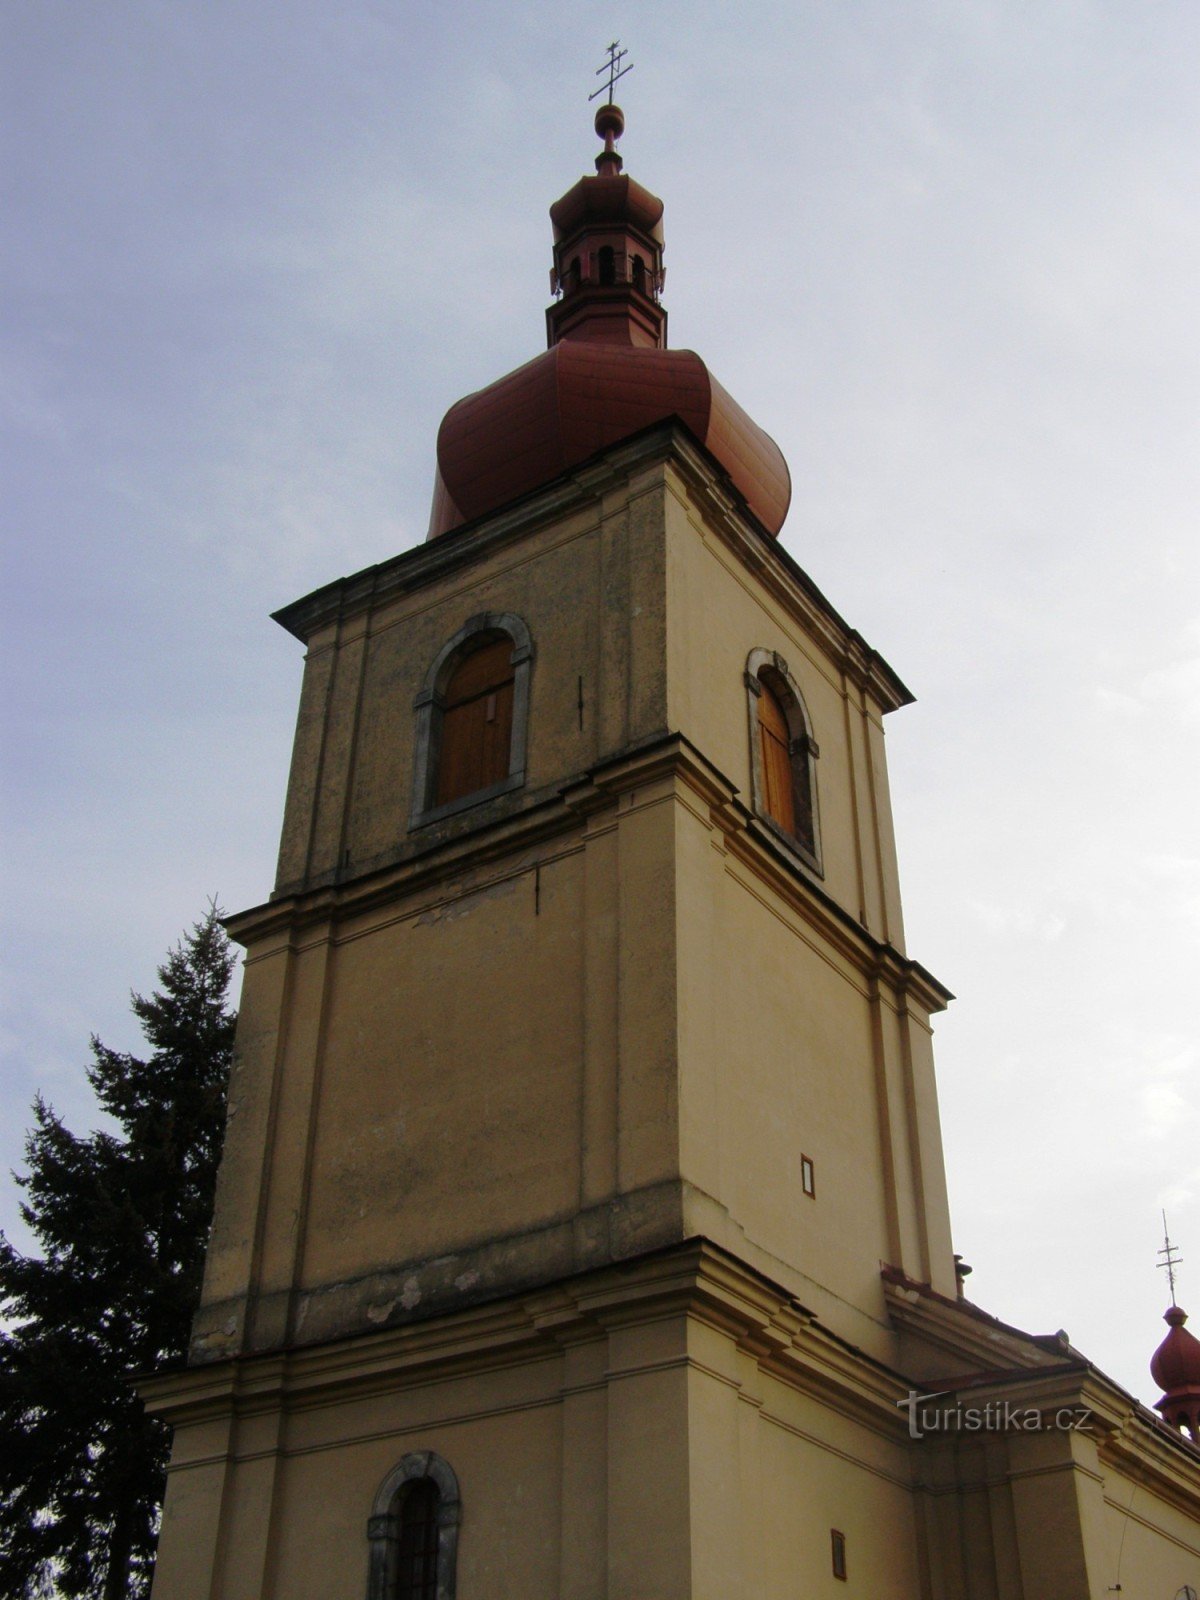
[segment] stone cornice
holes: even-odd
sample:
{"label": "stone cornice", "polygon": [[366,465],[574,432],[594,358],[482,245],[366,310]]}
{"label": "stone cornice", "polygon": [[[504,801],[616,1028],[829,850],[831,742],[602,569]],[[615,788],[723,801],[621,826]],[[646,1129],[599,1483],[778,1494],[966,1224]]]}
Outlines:
{"label": "stone cornice", "polygon": [[1091,1369],[1093,1408],[1097,1413],[1106,1401],[1111,1409],[1111,1424],[1097,1450],[1101,1461],[1112,1464],[1126,1477],[1138,1482],[1194,1519],[1200,1519],[1200,1448],[1179,1432],[1168,1427],[1161,1418],[1125,1394],[1103,1374]]}
{"label": "stone cornice", "polygon": [[680,421],[674,420],[643,430],[504,509],[345,578],[338,579],[274,612],[272,618],[306,645],[321,630],[368,612],[382,603],[417,590],[524,537],[537,528],[586,507],[635,474],[669,460],[674,465],[705,512],[709,524],[737,556],[821,640],[834,661],[886,711],[911,703],[914,697],[878,652],[842,618],[818,587],[775,538],[759,525],[717,462]]}
{"label": "stone cornice", "polygon": [[897,1268],[883,1268],[885,1298],[892,1321],[898,1328],[912,1333],[929,1346],[944,1350],[947,1354],[977,1362],[981,1372],[1018,1368],[1031,1371],[1059,1365],[1075,1354],[1067,1344],[1032,1336],[1005,1324],[966,1301],[952,1301],[928,1286],[906,1278]]}
{"label": "stone cornice", "polygon": [[386,866],[373,871],[354,870],[341,881],[288,893],[225,919],[230,936],[242,944],[293,938],[307,928],[362,915],[394,903],[399,895],[415,895],[470,872],[473,888],[481,888],[535,865],[531,852],[555,845],[594,815],[611,809],[621,794],[679,780],[699,799],[734,855],[776,890],[869,980],[933,1013],[942,1010],[954,996],[922,966],[876,938],[826,892],[814,875],[801,868],[740,800],[736,786],[681,734],[662,734],[609,757],[565,784],[523,799],[489,825],[435,842],[422,842]]}
{"label": "stone cornice", "polygon": [[1050,1412],[1061,1407],[1081,1407],[1089,1413],[1088,1437],[1094,1440],[1100,1458],[1193,1517],[1200,1515],[1200,1448],[1139,1403],[1070,1344],[1064,1335],[1031,1335],[1006,1324],[968,1301],[953,1302],[930,1288],[907,1279],[895,1269],[884,1268],[885,1295],[894,1324],[950,1356],[978,1362],[981,1370],[930,1382],[926,1388],[960,1396],[977,1406],[1019,1388],[1021,1403]]}
{"label": "stone cornice", "polygon": [[293,1409],[352,1397],[362,1399],[393,1392],[398,1372],[415,1382],[433,1372],[440,1379],[553,1356],[561,1349],[629,1325],[684,1315],[722,1331],[772,1376],[835,1407],[898,1443],[904,1438],[905,1418],[898,1405],[908,1381],[838,1338],[782,1288],[706,1239],[696,1239],[483,1305],[330,1342],[237,1356],[142,1378],[137,1386],[148,1410],[174,1425],[271,1412],[284,1402]]}
{"label": "stone cornice", "polygon": [[[143,1377],[137,1385],[148,1410],[175,1425],[267,1414],[284,1404],[291,1410],[393,1393],[399,1374],[411,1382],[479,1373],[556,1356],[559,1352],[624,1327],[681,1315],[727,1335],[765,1373],[899,1444],[908,1445],[906,1401],[911,1381],[836,1336],[782,1287],[705,1238],[694,1239],[495,1301],[376,1332],[279,1351],[230,1357],[210,1364]],[[1013,1357],[1024,1342],[1033,1361],[946,1380],[945,1393],[976,1408],[1006,1402],[1051,1416],[1065,1408],[1085,1408],[1089,1423],[1062,1463],[1089,1471],[1087,1443],[1094,1445],[1099,1460],[1193,1518],[1200,1514],[1200,1452],[1073,1351],[1057,1360],[1037,1341],[970,1307],[955,1317],[959,1356]],[[1002,1332],[1004,1349],[978,1345],[972,1330],[983,1320]],[[937,1448],[949,1435],[936,1432],[913,1449]]]}

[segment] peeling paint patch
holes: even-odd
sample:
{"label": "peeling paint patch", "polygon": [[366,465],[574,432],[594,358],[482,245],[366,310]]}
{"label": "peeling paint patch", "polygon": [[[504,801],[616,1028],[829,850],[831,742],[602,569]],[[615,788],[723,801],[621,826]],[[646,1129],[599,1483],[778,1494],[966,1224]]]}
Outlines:
{"label": "peeling paint patch", "polygon": [[393,1298],[382,1305],[366,1307],[366,1315],[369,1321],[375,1324],[380,1324],[386,1321],[391,1314],[397,1301]]}
{"label": "peeling paint patch", "polygon": [[237,1320],[235,1316],[228,1320],[222,1328],[199,1336],[191,1341],[191,1350],[198,1352],[207,1352],[212,1350],[223,1351],[227,1346],[227,1342],[235,1338],[237,1331]]}
{"label": "peeling paint patch", "polygon": [[479,1281],[480,1275],[478,1271],[471,1270],[459,1275],[455,1280],[455,1287],[461,1291],[465,1291],[471,1288]]}
{"label": "peeling paint patch", "polygon": [[421,1293],[417,1277],[413,1275],[406,1279],[400,1299],[401,1304],[405,1310],[411,1310],[418,1304],[421,1298]]}

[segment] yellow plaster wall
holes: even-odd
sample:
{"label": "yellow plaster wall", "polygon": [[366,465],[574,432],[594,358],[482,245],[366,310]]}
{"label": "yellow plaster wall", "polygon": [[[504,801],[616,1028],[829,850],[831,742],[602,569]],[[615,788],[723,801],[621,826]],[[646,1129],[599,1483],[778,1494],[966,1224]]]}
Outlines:
{"label": "yellow plaster wall", "polygon": [[1152,1600],[1159,1595],[1174,1597],[1187,1585],[1200,1594],[1200,1530],[1194,1517],[1138,1490],[1136,1481],[1116,1476],[1103,1484],[1103,1523],[1090,1556],[1090,1570],[1096,1590],[1109,1594],[1120,1581],[1120,1593],[1136,1600],[1141,1594]]}
{"label": "yellow plaster wall", "polygon": [[673,812],[668,785],[628,794],[552,845],[412,891],[381,910],[310,929],[299,948],[268,949],[248,962],[233,1099],[197,1337],[200,1355],[370,1328],[415,1312],[434,1295],[465,1301],[507,1285],[550,1277],[679,1238]]}
{"label": "yellow plaster wall", "polygon": [[[683,1319],[642,1318],[557,1353],[520,1354],[426,1375],[394,1372],[383,1385],[347,1368],[343,1389],[307,1398],[301,1391],[264,1412],[256,1436],[214,1437],[211,1427],[183,1424],[177,1434],[154,1600],[197,1600],[196,1579],[207,1561],[215,1600],[327,1600],[331,1594],[364,1594],[367,1571],[366,1525],[379,1484],[407,1451],[435,1450],[451,1465],[463,1500],[458,1552],[458,1596],[521,1600],[532,1594],[594,1600],[616,1595],[685,1600],[689,1591],[687,1381]],[[270,1426],[274,1441],[264,1441],[262,1422]]]}
{"label": "yellow plaster wall", "polygon": [[[1087,1600],[1116,1592],[1136,1600],[1176,1595],[1187,1583],[1196,1588],[1200,1579],[1200,1525],[1188,1509],[1195,1464],[1177,1457],[1152,1438],[1125,1439],[1119,1462],[1108,1447],[1113,1419],[1094,1411],[1090,1428],[1076,1433],[1053,1426],[1059,1403],[1051,1400],[1045,1410],[1045,1427],[1036,1431],[1014,1430],[925,1440],[916,1452],[915,1475],[920,1482],[931,1600]],[[1064,1409],[1077,1417],[1083,1400],[1095,1403],[1095,1393],[1075,1391],[1063,1393]]]}
{"label": "yellow plaster wall", "polygon": [[464,567],[445,571],[406,594],[365,606],[359,615],[327,625],[310,643],[281,846],[277,884],[285,888],[386,862],[406,840],[412,795],[415,722],[413,702],[439,649],[473,616],[487,612],[516,613],[529,629],[534,643],[526,790],[529,794],[579,773],[600,757],[665,728],[664,555],[660,467]]}
{"label": "yellow plaster wall", "polygon": [[[407,1451],[436,1450],[452,1467],[462,1492],[458,1600],[718,1600],[745,1592],[765,1600],[881,1594],[892,1600],[1094,1600],[1120,1582],[1122,1594],[1149,1599],[1197,1582],[1196,1461],[1126,1413],[1117,1392],[1091,1392],[1088,1373],[1069,1367],[1042,1409],[1095,1407],[1096,1432],[935,1433],[913,1442],[893,1402],[901,1383],[797,1315],[767,1282],[707,1246],[680,1250],[452,1317],[333,1346],[160,1380],[179,1419],[153,1600],[312,1600],[366,1589],[366,1522],[380,1485]],[[845,1534],[849,1588],[832,1576],[830,1530]]]}
{"label": "yellow plaster wall", "polygon": [[[765,1271],[785,1264],[854,1310],[835,1314],[848,1331],[861,1312],[883,1319],[878,1263],[885,1260],[953,1295],[953,1262],[926,1014],[867,977],[821,921],[805,913],[786,871],[773,878],[732,853],[700,803],[686,802],[678,826],[683,1175],[728,1214],[728,1225],[715,1234],[736,1250],[752,1244]],[[670,720],[752,801],[750,716],[743,682],[747,658],[755,647],[782,653],[804,696],[820,752],[817,775],[824,873],[819,886],[874,937],[902,945],[898,883],[879,708],[834,659],[827,635],[786,605],[707,522],[678,475],[667,474],[668,711]],[[800,1154],[816,1162],[816,1201],[800,1191]],[[722,1226],[711,1207],[699,1207],[704,1233]]]}
{"label": "yellow plaster wall", "polygon": [[[707,526],[671,463],[652,464],[575,511],[326,628],[310,649],[280,867],[325,884],[409,862],[538,802],[555,805],[554,835],[484,860],[449,858],[426,883],[397,879],[389,904],[255,944],[247,966],[237,1082],[197,1346],[205,1354],[369,1326],[429,1303],[428,1261],[467,1295],[544,1274],[568,1271],[695,1231],[751,1251],[760,1267],[878,1321],[881,1259],[954,1292],[928,1044],[864,972],[811,913],[793,868],[769,874],[736,853],[687,784],[639,784],[565,817],[557,796],[587,768],[673,726],[749,796],[749,734],[744,669],[751,648],[781,649],[802,686],[820,746],[818,789],[826,872],[821,888],[880,937],[899,926],[878,711],[832,660],[829,638],[796,600],[789,606]],[[519,793],[410,836],[413,700],[442,644],[473,614],[516,612],[533,635],[528,780]],[[687,1219],[667,1192],[683,1176],[698,1196]],[[345,1317],[324,1292],[348,1282],[362,1285]],[[800,1154],[816,1162],[817,1200],[800,1192]],[[614,1196],[642,1196],[618,1221],[605,1208]],[[489,1262],[448,1258],[489,1248]]]}
{"label": "yellow plaster wall", "polygon": [[406,1364],[401,1343],[384,1363],[366,1340],[356,1359],[336,1355],[320,1383],[297,1377],[272,1399],[264,1393],[230,1430],[186,1421],[178,1430],[154,1600],[196,1600],[198,1572],[211,1573],[211,1600],[325,1600],[330,1594],[363,1594],[367,1567],[366,1523],[379,1485],[406,1452],[434,1449],[455,1471],[462,1499],[457,1592],[460,1600],[524,1600],[532,1594],[571,1600],[717,1600],[742,1591],[773,1600],[848,1593],[830,1575],[829,1529],[845,1531],[854,1585],[901,1600],[918,1600],[913,1510],[903,1443],[843,1415],[762,1368],[731,1331],[680,1309],[638,1309],[636,1289],[604,1328],[573,1324],[562,1348],[465,1350],[427,1370]]}
{"label": "yellow plaster wall", "polygon": [[[721,853],[695,823],[681,824],[679,938],[683,1174],[729,1214],[717,1240],[739,1253],[752,1246],[764,1271],[790,1269],[792,1286],[819,1284],[839,1298],[883,1316],[878,1264],[890,1253],[875,1096],[874,1051],[864,982],[845,962],[833,961],[805,925],[766,887]],[[815,1163],[816,1199],[804,1195],[801,1185],[801,1154]]]}
{"label": "yellow plaster wall", "polygon": [[1162,1595],[1172,1600],[1186,1585],[1200,1593],[1200,1522],[1190,1508],[1186,1489],[1174,1504],[1162,1490],[1186,1466],[1169,1447],[1163,1449],[1158,1465],[1164,1476],[1154,1488],[1148,1488],[1140,1463],[1116,1460],[1102,1446],[1103,1434],[1083,1432],[1071,1438],[1081,1469],[1080,1502],[1090,1581],[1095,1592],[1109,1594],[1120,1584],[1120,1593],[1131,1600]]}
{"label": "yellow plaster wall", "polygon": [[893,832],[882,745],[882,713],[847,676],[825,642],[750,569],[707,522],[677,472],[670,471],[666,506],[667,580],[668,720],[736,784],[747,806],[752,804],[750,725],[744,679],[749,652],[757,647],[781,654],[802,691],[820,753],[816,765],[825,891],[876,937],[903,949]]}
{"label": "yellow plaster wall", "polygon": [[[907,1447],[894,1430],[888,1434],[811,1395],[749,1356],[727,1329],[693,1315],[688,1326],[689,1376],[688,1444],[693,1600],[717,1600],[740,1592],[774,1600],[866,1593],[913,1600],[920,1594],[918,1536]],[[832,1576],[831,1530],[845,1534],[850,1588]]]}
{"label": "yellow plaster wall", "polygon": [[[894,1004],[769,881],[730,853],[717,829],[688,804],[677,810],[681,1171],[696,1191],[690,1230],[714,1238],[785,1281],[847,1335],[889,1356],[879,1265],[885,1260],[953,1294],[953,1262],[932,1080],[920,1051],[929,1035],[895,1013]],[[801,1155],[814,1161],[816,1196],[802,1193]]]}
{"label": "yellow plaster wall", "polygon": [[302,1280],[311,1285],[437,1254],[568,1215],[578,1201],[582,966],[580,857],[565,854],[539,871],[519,871],[479,890],[462,889],[422,911],[340,940],[327,1012]]}

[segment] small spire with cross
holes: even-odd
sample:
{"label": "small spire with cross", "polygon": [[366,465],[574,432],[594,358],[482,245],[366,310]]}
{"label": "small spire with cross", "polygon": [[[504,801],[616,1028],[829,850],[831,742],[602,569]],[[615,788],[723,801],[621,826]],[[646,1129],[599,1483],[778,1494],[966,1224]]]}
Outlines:
{"label": "small spire with cross", "polygon": [[632,69],[633,63],[621,64],[628,51],[620,48],[620,40],[613,40],[608,47],[609,60],[597,70],[596,75],[607,74],[607,81],[589,97],[589,102],[606,93],[607,98],[597,110],[595,118],[595,131],[605,142],[603,151],[596,159],[596,170],[600,177],[615,177],[620,174],[623,163],[615,148],[615,142],[624,131],[624,114],[613,102],[613,89],[617,81]]}
{"label": "small spire with cross", "polygon": [[607,74],[608,80],[607,84],[603,84],[588,97],[590,102],[602,94],[607,93],[607,103],[612,105],[614,84],[634,66],[632,62],[622,65],[623,58],[628,54],[627,50],[621,49],[619,40],[613,40],[608,47],[609,60],[596,70],[595,76]]}
{"label": "small spire with cross", "polygon": [[1162,1214],[1164,1233],[1164,1247],[1156,1252],[1161,1259],[1156,1264],[1167,1271],[1172,1307],[1176,1305],[1175,1289],[1176,1285],[1176,1269],[1182,1265],[1182,1259],[1169,1238],[1165,1209]]}

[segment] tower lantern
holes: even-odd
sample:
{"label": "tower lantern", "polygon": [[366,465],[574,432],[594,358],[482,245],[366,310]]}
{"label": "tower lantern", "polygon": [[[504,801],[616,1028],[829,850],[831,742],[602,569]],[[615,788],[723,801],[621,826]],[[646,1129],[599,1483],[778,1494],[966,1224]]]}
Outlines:
{"label": "tower lantern", "polygon": [[639,347],[666,348],[667,314],[658,301],[664,282],[663,202],[622,171],[622,159],[614,147],[624,130],[624,115],[618,106],[606,103],[595,114],[596,133],[606,142],[596,160],[597,176],[583,178],[550,208],[554,234],[554,264],[550,282],[557,299],[547,310],[548,345],[570,338]]}
{"label": "tower lantern", "polygon": [[428,536],[431,540],[508,504],[642,429],[676,417],[719,463],[757,523],[770,537],[779,534],[790,502],[792,481],[779,446],[717,382],[698,353],[666,348],[667,313],[658,300],[663,281],[663,202],[623,172],[614,144],[625,124],[620,107],[605,103],[596,114],[596,131],[605,141],[595,177],[585,176],[551,206],[555,264],[551,282],[559,297],[547,310],[548,350],[450,408],[439,428],[435,484]]}

